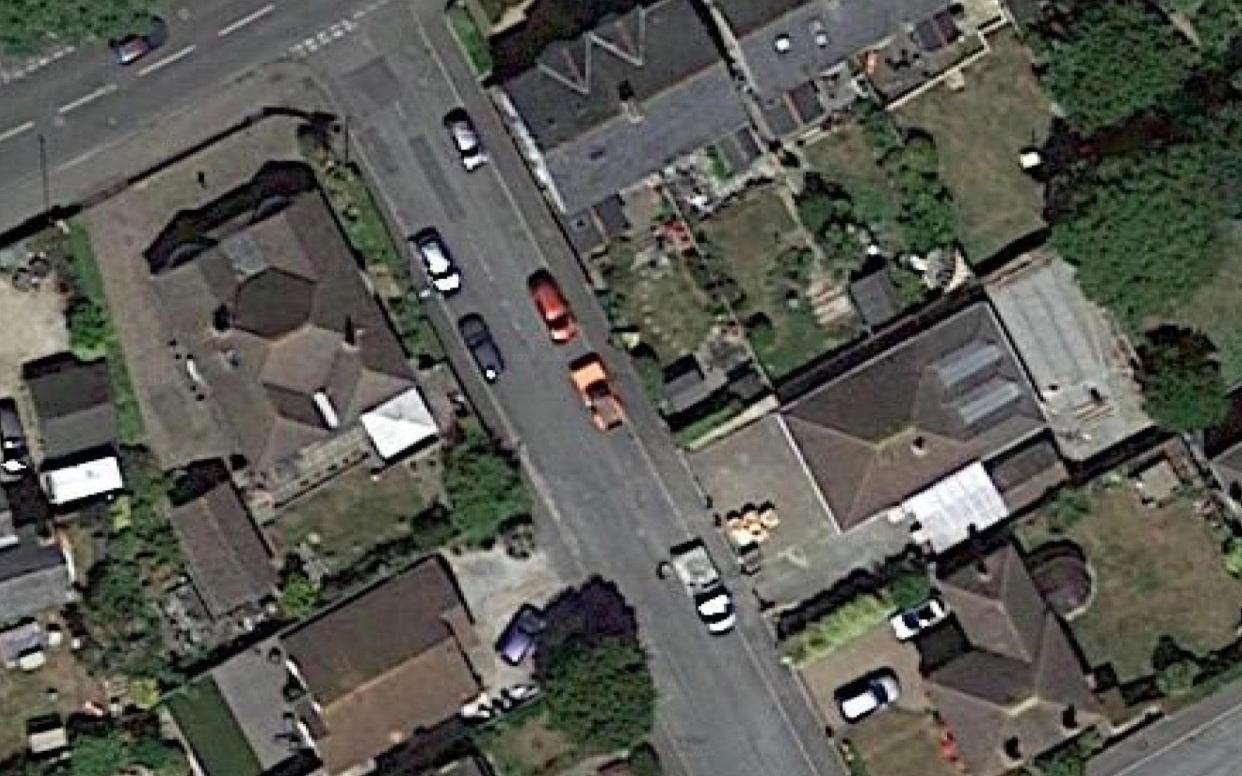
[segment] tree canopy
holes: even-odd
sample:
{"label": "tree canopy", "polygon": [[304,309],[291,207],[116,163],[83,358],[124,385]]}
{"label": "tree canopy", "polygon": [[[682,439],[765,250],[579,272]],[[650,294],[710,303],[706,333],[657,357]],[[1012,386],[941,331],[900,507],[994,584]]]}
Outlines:
{"label": "tree canopy", "polygon": [[506,522],[529,512],[530,502],[517,462],[497,448],[479,427],[472,425],[467,427],[465,439],[449,447],[446,455],[444,483],[450,505],[450,519],[465,541],[471,543],[484,543],[494,538]]}
{"label": "tree canopy", "polygon": [[570,735],[580,746],[590,751],[609,752],[633,746],[649,733],[653,725],[656,690],[647,666],[647,656],[635,639],[623,637],[611,637],[592,642],[584,639],[571,640],[554,649],[543,662],[542,677],[546,691],[549,725]]}
{"label": "tree canopy", "polygon": [[1088,295],[1113,310],[1127,323],[1137,327],[1148,316],[1168,314],[1187,302],[1192,293],[1216,275],[1224,258],[1223,224],[1226,214],[1217,174],[1203,148],[1192,146],[1150,149],[1109,157],[1075,183],[1067,206],[1055,217],[1051,241],[1060,254],[1079,268],[1079,281]]}
{"label": "tree canopy", "polygon": [[1201,333],[1174,327],[1162,327],[1148,334],[1140,352],[1143,368],[1140,376],[1147,413],[1160,425],[1173,431],[1184,432],[1204,429],[1218,424],[1224,419],[1226,411],[1225,388],[1211,342]]}
{"label": "tree canopy", "polygon": [[1044,36],[1046,66],[1042,78],[1075,129],[1088,133],[1119,123],[1132,115],[1155,107],[1164,99],[1180,91],[1198,60],[1198,53],[1158,12],[1140,1],[1092,3],[1062,31]]}
{"label": "tree canopy", "polygon": [[159,4],[153,0],[35,0],[5,0],[0,6],[0,51],[11,53],[32,53],[56,44],[74,44],[91,37],[106,39],[147,30],[150,18]]}

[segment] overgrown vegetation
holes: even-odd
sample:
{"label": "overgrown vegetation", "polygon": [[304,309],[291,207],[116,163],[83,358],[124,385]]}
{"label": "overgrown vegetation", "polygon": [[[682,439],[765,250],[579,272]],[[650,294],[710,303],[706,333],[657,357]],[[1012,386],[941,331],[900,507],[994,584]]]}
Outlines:
{"label": "overgrown vegetation", "polygon": [[3,764],[15,768],[4,772],[20,776],[115,776],[122,773],[142,773],[154,776],[186,776],[191,772],[183,750],[160,735],[157,719],[150,715],[130,718],[116,725],[93,724],[71,731],[69,757],[61,761],[26,756]]}
{"label": "overgrown vegetation", "polygon": [[1224,420],[1227,410],[1225,387],[1211,341],[1200,333],[1172,327],[1163,327],[1148,334],[1140,350],[1143,367],[1140,377],[1143,393],[1145,411],[1162,426],[1175,432],[1190,432],[1212,427]]}
{"label": "overgrown vegetation", "polygon": [[530,502],[517,461],[510,455],[499,449],[478,424],[467,424],[465,428],[464,438],[449,447],[445,455],[444,485],[450,507],[450,519],[461,540],[471,545],[485,545],[491,542],[507,524],[529,514]]}
{"label": "overgrown vegetation", "polygon": [[661,776],[664,772],[654,748],[648,743],[643,743],[633,749],[627,759],[627,764],[633,776]]}
{"label": "overgrown vegetation", "polygon": [[119,440],[125,445],[142,444],[144,434],[143,420],[131,382],[118,335],[112,322],[102,279],[91,245],[89,234],[80,221],[73,221],[55,228],[50,228],[32,242],[31,249],[47,256],[66,286],[69,299],[66,312],[72,352],[84,362],[106,358],[110,381],[112,403],[116,410]]}
{"label": "overgrown vegetation", "polygon": [[1103,749],[1103,737],[1095,730],[1088,730],[1067,744],[1036,759],[1034,769],[1029,768],[1024,772],[1040,776],[1085,776],[1089,759]]}
{"label": "overgrown vegetation", "polygon": [[0,6],[0,53],[15,54],[30,54],[57,44],[63,45],[74,44],[93,38],[105,39],[148,30],[151,17],[160,4],[154,0],[92,0],[86,3],[75,0],[6,0]]}
{"label": "overgrown vegetation", "polygon": [[80,612],[91,640],[87,658],[93,670],[106,674],[121,674],[133,679],[158,679],[170,684],[179,677],[169,663],[161,627],[161,618],[156,597],[184,571],[179,547],[169,524],[167,513],[168,480],[159,470],[150,454],[143,448],[122,449],[122,465],[129,494],[127,521],[114,521],[107,527],[107,554],[90,571]]}
{"label": "overgrown vegetation", "polygon": [[1137,113],[1154,108],[1180,91],[1198,60],[1198,54],[1158,11],[1147,4],[1138,2],[1087,3],[1079,16],[1045,27],[1043,53],[1046,64],[1043,80],[1055,99],[1067,113],[1070,121],[1078,130],[1089,133],[1120,122]]}
{"label": "overgrown vegetation", "polygon": [[541,675],[546,691],[545,701],[550,725],[569,734],[582,749],[594,752],[609,752],[630,747],[646,737],[653,725],[656,689],[647,667],[647,655],[635,640],[612,637],[596,641],[574,639],[554,649],[542,662]]}

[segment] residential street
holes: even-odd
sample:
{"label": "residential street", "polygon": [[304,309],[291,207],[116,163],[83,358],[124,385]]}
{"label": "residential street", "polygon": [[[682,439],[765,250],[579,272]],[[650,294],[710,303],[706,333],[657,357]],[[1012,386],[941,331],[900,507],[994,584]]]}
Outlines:
{"label": "residential street", "polygon": [[1242,686],[1235,685],[1202,702],[1192,706],[1135,734],[1090,761],[1088,769],[1088,776],[1165,776],[1172,773],[1178,776],[1232,776],[1238,772],[1242,754]]}
{"label": "residential street", "polygon": [[[233,79],[261,64],[285,57],[299,58],[317,50],[346,44],[358,21],[389,0],[301,0],[296,3],[257,0],[181,0],[168,6],[169,39],[163,46],[129,67],[118,66],[103,41],[84,46],[0,87],[0,171],[0,233],[44,211],[43,165],[47,173],[47,201],[52,205],[71,204],[163,160],[180,148],[163,143],[156,124],[193,106],[205,94],[228,88]],[[146,132],[148,153],[146,159],[110,159],[106,152],[141,132]]]}
{"label": "residential street", "polygon": [[[465,290],[449,304],[433,303],[433,316],[450,341],[451,357],[483,412],[520,450],[563,546],[556,549],[584,575],[596,574],[617,582],[638,613],[662,692],[657,735],[670,772],[708,776],[841,774],[842,770],[821,727],[774,653],[747,586],[735,573],[679,453],[664,432],[628,362],[606,346],[607,326],[558,227],[452,39],[437,3],[421,3],[417,21],[408,3],[306,0],[293,12],[287,4],[199,2],[187,18],[170,9],[173,37],[166,46],[130,69],[110,63],[105,46],[74,52],[0,88],[5,107],[0,128],[0,230],[10,228],[43,210],[39,136],[44,138],[51,204],[67,204],[120,181],[176,150],[152,131],[147,161],[116,157],[107,151],[259,64],[290,55],[305,62],[347,110],[352,148],[405,234],[433,224],[443,235],[464,270]],[[739,631],[719,639],[708,636],[676,581],[657,579],[656,569],[672,545],[701,534],[738,593]],[[590,349],[600,351],[614,372],[631,418],[622,429],[598,433],[569,384],[567,363]],[[583,334],[569,346],[551,345],[525,289],[528,275],[546,265],[559,280],[583,324]],[[485,388],[455,334],[458,317],[477,310],[489,322],[509,367],[497,386]],[[461,169],[445,134],[441,118],[455,105],[464,105],[478,124],[494,162],[471,175]]]}
{"label": "residential street", "polygon": [[[745,633],[714,639],[706,633],[676,581],[658,579],[654,571],[672,545],[703,533],[721,565],[731,571],[688,473],[623,358],[605,347],[607,326],[581,278],[579,269],[485,96],[478,89],[436,7],[426,4],[419,25],[407,9],[394,4],[366,21],[359,33],[360,45],[333,49],[310,61],[349,112],[354,149],[377,182],[401,229],[408,235],[431,224],[441,232],[463,269],[464,291],[447,303],[434,305],[441,331],[455,332],[457,318],[470,311],[482,312],[505,355],[508,370],[495,387],[485,389],[460,345],[450,351],[474,394],[518,445],[578,570],[616,580],[638,611],[662,690],[659,737],[674,767],[686,774],[811,774],[840,772],[822,731],[774,655],[747,588],[735,578]],[[605,435],[594,428],[569,384],[567,362],[591,348],[600,351],[618,375],[631,420],[625,427]],[[545,265],[557,276],[583,322],[583,336],[567,346],[552,345],[526,294],[526,277]],[[445,133],[441,118],[455,105],[464,105],[479,125],[493,163],[471,174],[462,171]]]}

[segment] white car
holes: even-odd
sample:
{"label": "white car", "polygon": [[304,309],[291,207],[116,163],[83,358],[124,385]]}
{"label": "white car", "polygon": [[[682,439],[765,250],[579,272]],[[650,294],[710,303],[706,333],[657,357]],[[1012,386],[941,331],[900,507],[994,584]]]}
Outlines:
{"label": "white car", "polygon": [[468,172],[477,169],[488,161],[488,156],[483,148],[481,140],[471,120],[464,110],[459,108],[449,112],[445,118],[445,126],[458,153],[463,166]]}
{"label": "white car", "polygon": [[900,687],[896,676],[889,671],[883,671],[870,675],[839,689],[836,694],[839,708],[844,720],[850,723],[858,722],[879,710],[892,704],[900,697]]}
{"label": "white car", "polygon": [[461,289],[462,281],[461,275],[441,237],[433,229],[427,229],[412,238],[430,281],[431,288],[445,297],[455,294]]}
{"label": "white car", "polygon": [[913,638],[920,633],[944,621],[949,615],[948,607],[938,597],[931,597],[919,605],[901,612],[890,618],[890,624],[898,640],[905,641]]}
{"label": "white car", "polygon": [[729,632],[734,628],[736,621],[736,615],[734,605],[730,594],[722,588],[718,588],[716,592],[702,596],[696,598],[696,608],[701,619],[711,634],[722,635]]}

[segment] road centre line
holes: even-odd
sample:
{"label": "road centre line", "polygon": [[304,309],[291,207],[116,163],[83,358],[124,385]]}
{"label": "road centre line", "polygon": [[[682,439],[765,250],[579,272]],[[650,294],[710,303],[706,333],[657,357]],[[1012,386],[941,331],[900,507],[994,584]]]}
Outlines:
{"label": "road centre line", "polygon": [[138,75],[144,76],[159,69],[176,62],[193,53],[196,49],[196,45],[190,45],[170,55],[139,70]]}
{"label": "road centre line", "polygon": [[0,133],[0,142],[10,139],[34,128],[34,121],[28,121],[24,123],[13,127]]}
{"label": "road centre line", "polygon": [[220,29],[217,33],[219,37],[225,37],[247,25],[256,21],[271,13],[275,8],[275,4],[269,3],[269,4],[245,16],[240,18]]}
{"label": "road centre line", "polygon": [[114,83],[110,83],[91,92],[77,99],[63,105],[58,108],[58,113],[63,115],[92,101],[117,90],[118,86]]}

